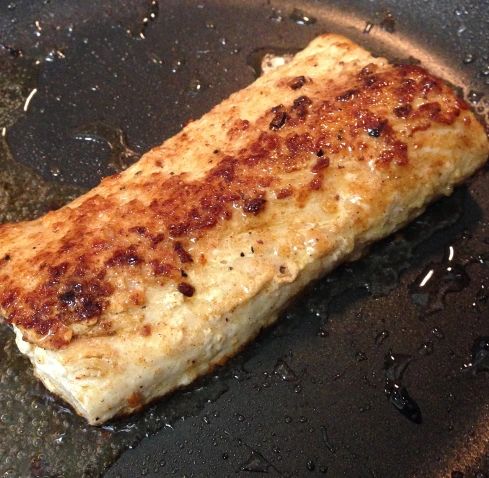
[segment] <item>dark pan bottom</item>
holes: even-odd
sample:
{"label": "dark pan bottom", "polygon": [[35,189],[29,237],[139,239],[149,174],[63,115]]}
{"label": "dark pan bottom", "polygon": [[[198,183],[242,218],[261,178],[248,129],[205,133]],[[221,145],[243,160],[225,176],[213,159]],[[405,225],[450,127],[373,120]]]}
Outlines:
{"label": "dark pan bottom", "polygon": [[[105,476],[231,476],[256,472],[284,476],[325,475],[335,477],[489,476],[489,435],[486,424],[489,417],[489,317],[488,175],[484,170],[466,187],[431,207],[426,214],[399,234],[375,246],[367,257],[341,269],[311,288],[284,315],[283,319],[216,375],[161,401],[145,412],[98,429],[88,427],[43,390],[32,377],[26,362],[16,353],[8,329],[0,329],[4,349],[0,348],[0,471],[8,476],[98,476],[110,467]],[[136,159],[141,153],[177,132],[188,119],[199,117],[226,96],[253,81],[257,55],[264,51],[296,51],[318,34],[329,31],[346,35],[375,52],[401,61],[418,61],[463,89],[481,116],[487,115],[489,84],[487,48],[488,2],[382,1],[186,1],[134,2],[119,0],[100,2],[45,2],[24,0],[0,5],[0,128],[6,126],[6,137],[0,137],[1,183],[11,196],[0,200],[1,220],[32,217],[63,202]],[[426,289],[418,287],[431,269],[434,273]],[[25,113],[25,99],[36,88]]]}

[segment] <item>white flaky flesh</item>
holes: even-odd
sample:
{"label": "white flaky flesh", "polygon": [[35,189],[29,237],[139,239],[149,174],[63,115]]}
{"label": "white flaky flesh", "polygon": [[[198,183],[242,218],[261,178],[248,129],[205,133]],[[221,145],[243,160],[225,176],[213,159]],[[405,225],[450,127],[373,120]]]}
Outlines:
{"label": "white flaky flesh", "polygon": [[[354,160],[348,150],[341,151],[328,170],[323,191],[313,192],[300,208],[292,208],[289,201],[269,197],[264,214],[251,220],[239,218],[218,225],[216,231],[199,241],[190,253],[205,251],[206,261],[189,267],[188,281],[195,286],[196,294],[189,298],[178,291],[173,283],[146,287],[141,305],[113,307],[105,313],[115,325],[110,334],[80,334],[65,347],[44,349],[42,342],[30,340],[22,328],[15,326],[19,350],[30,358],[37,375],[49,390],[61,397],[92,424],[100,424],[117,415],[129,413],[179,387],[184,386],[226,360],[276,320],[281,309],[310,282],[329,272],[339,264],[357,257],[369,244],[390,234],[421,213],[428,204],[438,197],[450,194],[454,186],[473,174],[487,158],[488,146],[485,133],[470,111],[464,110],[452,124],[438,124],[424,131],[417,131],[409,141],[409,167],[395,167],[388,173],[371,162]],[[275,85],[281,78],[305,75],[316,85],[322,81],[336,80],[369,64],[387,67],[386,59],[372,57],[368,52],[343,37],[324,35],[316,39],[289,63],[267,73],[247,88],[230,97],[202,118],[184,129],[192,141],[178,157],[169,157],[162,167],[174,172],[189,171],[195,178],[207,172],[200,158],[226,142],[236,141],[235,151],[244,146],[245,137],[230,139],[221,134],[218,121],[245,118],[252,123],[277,104],[290,102],[302,92],[278,90]],[[159,154],[181,144],[172,138],[143,157],[141,161],[124,172],[118,180],[126,185]],[[71,204],[75,208],[95,193],[91,192]],[[150,326],[151,334],[138,333],[145,325]]]}

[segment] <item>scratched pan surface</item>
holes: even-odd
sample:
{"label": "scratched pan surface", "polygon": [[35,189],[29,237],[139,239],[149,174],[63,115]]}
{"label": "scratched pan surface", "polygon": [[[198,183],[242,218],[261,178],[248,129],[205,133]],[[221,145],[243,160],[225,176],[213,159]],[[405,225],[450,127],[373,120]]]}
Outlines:
{"label": "scratched pan surface", "polygon": [[[411,477],[418,476],[489,477],[489,267],[489,192],[487,171],[482,171],[465,187],[430,208],[425,215],[397,235],[374,247],[367,258],[342,268],[314,286],[284,313],[283,319],[216,374],[161,401],[139,415],[109,424],[103,428],[89,428],[35,381],[25,360],[16,353],[9,329],[0,327],[0,476],[199,476],[230,476],[266,473],[279,476]],[[318,33],[329,31],[345,34],[362,45],[391,58],[417,60],[462,88],[482,116],[487,115],[489,84],[489,2],[413,1],[162,1],[158,4],[118,0],[93,2],[22,0],[0,2],[0,219],[4,221],[32,217],[59,205],[135,159],[144,151],[177,132],[186,120],[198,117],[229,94],[254,80],[257,60],[263,52],[287,52],[301,48]]]}

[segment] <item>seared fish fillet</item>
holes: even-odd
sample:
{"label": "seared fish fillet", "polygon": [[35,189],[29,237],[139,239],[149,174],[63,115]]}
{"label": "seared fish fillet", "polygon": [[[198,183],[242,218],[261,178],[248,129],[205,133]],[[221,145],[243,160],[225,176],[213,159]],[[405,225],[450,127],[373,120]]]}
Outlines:
{"label": "seared fish fillet", "polygon": [[338,35],[321,35],[290,62],[268,73],[243,90],[236,93],[169,140],[144,155],[140,161],[122,173],[103,180],[99,186],[63,208],[34,221],[5,225],[0,228],[0,302],[2,315],[16,330],[18,348],[32,360],[36,374],[50,390],[63,398],[92,424],[99,424],[116,415],[130,413],[151,400],[184,385],[224,361],[275,320],[281,308],[307,284],[342,262],[356,258],[367,245],[395,231],[420,213],[431,200],[446,194],[483,164],[489,153],[487,134],[467,106],[445,83],[417,65],[392,65]]}

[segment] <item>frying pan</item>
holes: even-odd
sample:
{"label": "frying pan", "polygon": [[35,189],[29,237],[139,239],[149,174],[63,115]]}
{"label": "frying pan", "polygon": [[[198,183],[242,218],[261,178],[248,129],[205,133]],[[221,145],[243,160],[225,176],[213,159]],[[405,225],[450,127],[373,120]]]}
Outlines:
{"label": "frying pan", "polygon": [[[35,381],[25,360],[16,353],[9,329],[0,327],[0,470],[3,476],[231,476],[240,475],[384,477],[441,476],[489,477],[489,319],[488,315],[489,259],[489,194],[486,169],[451,197],[438,202],[409,227],[374,247],[366,258],[345,266],[313,286],[284,313],[281,321],[215,374],[156,403],[143,413],[96,428],[89,427]],[[1,220],[30,218],[59,205],[136,159],[142,153],[177,132],[188,119],[200,116],[230,93],[252,82],[262,52],[297,51],[317,34],[328,31],[344,34],[376,53],[397,61],[419,61],[460,88],[482,118],[487,118],[489,83],[489,1],[316,0],[278,1],[221,0],[101,1],[94,2],[13,0],[0,3],[0,100]]]}

